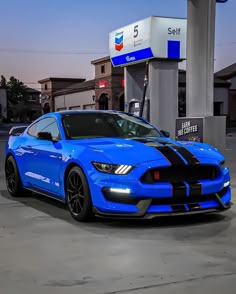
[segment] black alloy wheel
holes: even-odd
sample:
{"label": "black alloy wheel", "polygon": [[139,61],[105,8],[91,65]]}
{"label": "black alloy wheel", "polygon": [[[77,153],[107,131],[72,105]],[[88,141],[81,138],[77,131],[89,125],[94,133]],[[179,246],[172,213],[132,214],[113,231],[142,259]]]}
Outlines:
{"label": "black alloy wheel", "polygon": [[6,160],[5,165],[5,171],[6,183],[7,189],[10,195],[14,197],[23,196],[26,191],[22,188],[22,185],[18,169],[15,159],[14,160],[13,156],[9,156]]}
{"label": "black alloy wheel", "polygon": [[77,220],[78,221],[86,221],[90,220],[93,214],[92,211],[92,205],[90,193],[89,188],[86,177],[85,176],[81,168],[77,166],[74,166],[69,172],[66,179],[65,188],[67,203],[68,208],[73,218]]}

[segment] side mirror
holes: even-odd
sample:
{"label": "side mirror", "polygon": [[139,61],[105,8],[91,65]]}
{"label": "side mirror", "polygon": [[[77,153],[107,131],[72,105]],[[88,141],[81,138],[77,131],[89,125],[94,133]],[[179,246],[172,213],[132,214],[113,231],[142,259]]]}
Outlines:
{"label": "side mirror", "polygon": [[162,133],[164,137],[170,137],[170,133],[167,131],[163,130],[159,131]]}
{"label": "side mirror", "polygon": [[52,134],[49,132],[40,132],[37,134],[37,138],[40,140],[44,140],[53,141]]}

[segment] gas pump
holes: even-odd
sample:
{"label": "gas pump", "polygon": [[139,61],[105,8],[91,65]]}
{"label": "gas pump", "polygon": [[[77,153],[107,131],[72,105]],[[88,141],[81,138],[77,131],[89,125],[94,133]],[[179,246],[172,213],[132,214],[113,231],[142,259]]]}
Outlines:
{"label": "gas pump", "polygon": [[149,66],[149,62],[147,62],[146,65],[146,69],[144,79],[144,86],[142,100],[136,99],[135,98],[130,101],[129,103],[128,112],[138,116],[142,117],[148,121],[149,121],[150,117],[150,109],[149,104],[150,106],[150,100],[148,99],[146,99],[146,95],[148,84],[148,78]]}
{"label": "gas pump", "polygon": [[[149,99],[145,99],[145,101],[142,107],[142,101],[139,99],[131,99],[131,100],[128,105],[128,112],[137,116],[143,117],[145,120],[149,121],[150,119],[150,101]],[[140,115],[140,114],[142,110],[142,115]],[[143,111],[142,109],[143,106]]]}
{"label": "gas pump", "polygon": [[128,112],[137,116],[139,116],[140,110],[141,101],[137,99],[131,99],[131,102],[130,100],[129,105]]}
{"label": "gas pump", "polygon": [[[148,85],[148,80],[149,66],[149,62],[146,62],[146,69],[144,79],[144,87],[142,100],[141,102],[139,116],[142,117],[143,115],[143,113],[145,105],[146,94]],[[148,111],[150,110],[148,109],[147,109]],[[148,115],[149,117],[149,112]]]}

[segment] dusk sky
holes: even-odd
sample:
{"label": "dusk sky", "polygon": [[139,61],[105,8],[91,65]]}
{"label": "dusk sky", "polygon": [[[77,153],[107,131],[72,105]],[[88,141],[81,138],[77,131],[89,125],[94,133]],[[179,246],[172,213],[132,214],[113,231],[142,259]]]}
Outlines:
{"label": "dusk sky", "polygon": [[[117,0],[36,0],[0,0],[0,73],[8,77],[13,75],[33,88],[38,88],[37,80],[51,76],[58,77],[83,77],[87,79],[94,79],[94,67],[90,64],[92,60],[108,55],[108,36],[109,32],[123,26],[152,15],[180,17],[187,17],[187,0]],[[230,0],[225,4],[217,4],[215,66],[215,71],[236,62],[236,0]]]}

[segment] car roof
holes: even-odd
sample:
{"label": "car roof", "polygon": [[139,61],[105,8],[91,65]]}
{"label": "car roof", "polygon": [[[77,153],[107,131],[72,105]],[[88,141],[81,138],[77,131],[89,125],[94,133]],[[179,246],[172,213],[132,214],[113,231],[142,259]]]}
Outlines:
{"label": "car roof", "polygon": [[89,113],[113,113],[115,114],[120,113],[124,113],[124,112],[112,110],[63,110],[65,111],[55,112],[56,113],[63,115],[73,114],[77,114],[84,113],[82,114]]}
{"label": "car roof", "polygon": [[[117,114],[121,113],[125,113],[125,112],[113,110],[63,110],[65,111],[50,112],[43,115],[37,119],[36,118],[35,122],[44,118],[52,117],[59,118],[68,115],[85,114],[91,114],[98,113],[96,114],[106,113]],[[133,115],[129,113],[127,113],[125,114],[131,115]]]}
{"label": "car roof", "polygon": [[[84,114],[82,115],[91,114],[103,114],[101,113],[108,114],[127,114],[125,115],[136,117],[134,114],[127,112],[115,110],[94,110],[90,109],[92,110],[66,110],[55,112],[50,112],[39,117],[35,122],[44,118],[53,117],[57,119],[60,119],[65,116],[69,115]],[[142,117],[138,117],[142,120],[146,122],[148,122]]]}

